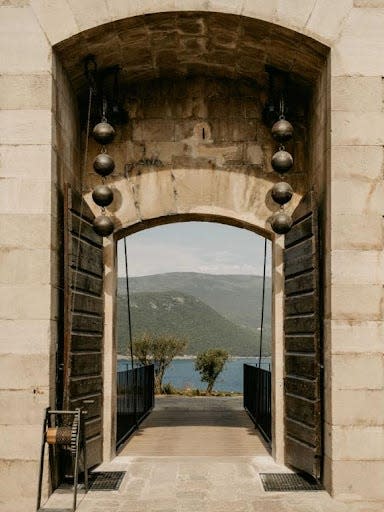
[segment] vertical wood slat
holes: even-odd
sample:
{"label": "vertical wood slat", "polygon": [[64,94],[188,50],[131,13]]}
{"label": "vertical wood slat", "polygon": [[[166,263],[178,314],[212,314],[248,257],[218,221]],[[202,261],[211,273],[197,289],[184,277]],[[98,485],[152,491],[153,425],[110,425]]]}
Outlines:
{"label": "vertical wood slat", "polygon": [[284,320],[285,342],[285,378],[284,387],[285,409],[285,457],[286,463],[317,478],[321,476],[322,453],[321,400],[321,359],[319,277],[319,253],[318,222],[315,199],[312,192],[305,196],[293,214],[293,225],[291,230],[285,237],[284,261],[285,273],[285,303]]}
{"label": "vertical wood slat", "polygon": [[79,407],[87,411],[86,428],[88,459],[88,467],[94,466],[102,462],[102,343],[104,318],[103,285],[103,239],[93,232],[92,226],[93,214],[87,204],[83,202],[80,194],[68,186],[66,191],[64,203],[64,349],[63,407],[73,409]]}

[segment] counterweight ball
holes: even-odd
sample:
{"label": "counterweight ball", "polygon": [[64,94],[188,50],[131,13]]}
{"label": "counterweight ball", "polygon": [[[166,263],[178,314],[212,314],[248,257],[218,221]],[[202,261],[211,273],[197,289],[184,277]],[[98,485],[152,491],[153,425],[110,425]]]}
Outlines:
{"label": "counterweight ball", "polygon": [[274,185],[272,189],[271,194],[273,200],[280,205],[284,205],[285,204],[291,200],[293,194],[293,190],[292,188],[288,183],[284,182],[279,182]]}
{"label": "counterweight ball", "polygon": [[101,216],[96,217],[93,222],[93,228],[94,230],[99,236],[106,237],[112,234],[114,230],[114,225],[111,219],[105,215],[101,215]]}
{"label": "counterweight ball", "polygon": [[109,186],[105,185],[97,185],[94,190],[92,194],[93,201],[100,207],[104,207],[108,206],[112,203],[113,199],[113,191]]}
{"label": "counterweight ball", "polygon": [[279,173],[285,173],[289,171],[292,167],[293,165],[293,159],[292,155],[288,152],[284,150],[279,150],[272,156],[271,163],[274,170]]}
{"label": "counterweight ball", "polygon": [[115,136],[115,131],[114,129],[109,123],[105,122],[100,122],[94,127],[93,132],[93,136],[96,141],[101,144],[104,145],[109,143],[112,142]]}
{"label": "counterweight ball", "polygon": [[283,211],[279,211],[274,214],[271,221],[271,226],[274,232],[280,235],[285,234],[291,229],[292,223],[292,218],[284,212]]}
{"label": "counterweight ball", "polygon": [[103,177],[110,175],[113,171],[115,167],[115,165],[114,161],[111,156],[105,153],[99,153],[101,154],[97,155],[93,163],[93,167],[96,173]]}
{"label": "counterweight ball", "polygon": [[290,122],[285,119],[279,119],[278,121],[274,123],[271,130],[273,138],[279,142],[285,142],[291,139],[293,135],[293,127]]}

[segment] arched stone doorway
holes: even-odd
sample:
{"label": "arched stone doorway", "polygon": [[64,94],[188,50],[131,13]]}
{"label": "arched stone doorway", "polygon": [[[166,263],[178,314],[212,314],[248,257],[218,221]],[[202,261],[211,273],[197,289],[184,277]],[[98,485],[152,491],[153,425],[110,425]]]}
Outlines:
{"label": "arched stone doorway", "polygon": [[[315,210],[323,206],[326,175],[325,95],[326,79],[326,48],[302,36],[270,24],[245,18],[211,13],[166,13],[124,20],[91,30],[57,46],[57,51],[80,101],[80,118],[86,111],[86,85],[81,58],[91,52],[97,57],[99,66],[120,65],[124,106],[130,119],[118,128],[118,136],[108,149],[118,165],[109,182],[113,186],[115,199],[109,210],[115,222],[114,239],[152,225],[183,220],[215,220],[253,230],[275,240],[267,220],[278,207],[269,197],[269,191],[278,178],[271,169],[270,158],[276,147],[269,133],[269,126],[263,119],[263,108],[270,93],[266,65],[279,68],[290,75],[289,107],[291,120],[295,127],[295,139],[290,148],[295,158],[295,168],[288,180],[296,191],[289,210],[294,210],[304,194],[314,189],[317,199]],[[103,415],[103,457],[109,460],[114,453],[115,441],[113,382],[115,371],[113,319],[115,306],[115,242],[107,241],[105,248],[105,302]],[[273,450],[277,460],[284,460],[283,364],[282,295],[283,286],[281,242],[276,240],[274,252],[274,407]],[[79,180],[90,208],[98,214],[88,191],[98,182],[89,164],[84,177],[74,175],[75,188]],[[89,155],[96,155],[98,151],[96,144],[90,142]]]}
{"label": "arched stone doorway", "polygon": [[[41,410],[55,401],[55,359],[57,340],[61,338],[62,312],[59,306],[62,286],[61,245],[62,220],[60,214],[64,183],[79,183],[79,127],[76,104],[77,89],[70,84],[83,79],[78,49],[113,55],[120,42],[108,29],[108,24],[160,12],[227,13],[233,19],[241,15],[251,23],[255,32],[265,23],[270,23],[274,37],[270,47],[254,45],[250,63],[243,71],[249,74],[256,56],[266,55],[269,64],[288,70],[301,63],[302,77],[308,72],[312,77],[311,154],[320,158],[310,158],[310,182],[319,191],[325,254],[325,310],[324,335],[327,357],[325,364],[325,436],[327,440],[325,459],[325,485],[332,494],[363,500],[383,500],[383,457],[376,448],[381,446],[383,419],[379,412],[383,409],[382,358],[381,344],[383,323],[381,258],[383,247],[382,224],[382,145],[383,10],[381,2],[341,1],[330,5],[328,0],[262,2],[254,0],[234,1],[212,0],[123,2],[115,0],[89,2],[36,1],[32,2],[7,2],[1,6],[2,34],[4,38],[1,81],[8,94],[2,100],[4,178],[1,182],[5,200],[2,207],[2,242],[5,246],[2,323],[6,339],[2,357],[4,365],[2,392],[6,406],[2,427],[7,442],[1,460],[6,472],[2,495],[13,511],[33,504],[38,463],[36,451],[41,430]],[[326,65],[322,59],[324,47],[317,42],[325,43],[330,50]],[[19,439],[27,440],[26,431],[33,441],[21,445]],[[16,404],[26,404],[20,416]],[[69,77],[61,64],[75,72]],[[109,46],[101,43],[103,37],[109,38]],[[320,54],[320,66],[313,64]],[[140,37],[132,41],[140,47]],[[234,53],[226,52],[233,62]]]}

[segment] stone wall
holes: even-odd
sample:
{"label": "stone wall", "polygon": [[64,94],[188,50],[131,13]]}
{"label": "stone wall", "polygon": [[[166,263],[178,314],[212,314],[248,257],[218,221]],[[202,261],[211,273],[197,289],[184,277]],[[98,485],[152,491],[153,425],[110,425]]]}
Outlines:
{"label": "stone wall", "polygon": [[[227,1],[223,0],[166,0],[131,2],[116,0],[7,0],[0,3],[0,97],[2,132],[1,142],[0,277],[1,376],[0,383],[1,425],[0,471],[2,482],[0,505],[2,511],[34,510],[40,428],[44,407],[52,402],[57,328],[58,267],[57,252],[57,167],[72,170],[76,159],[72,151],[62,157],[75,139],[72,99],[67,99],[69,131],[59,129],[67,122],[56,113],[54,94],[55,67],[51,47],[73,36],[74,47],[82,41],[88,48],[92,41],[83,37],[82,31],[96,27],[95,46],[109,23],[154,12],[179,11],[218,12],[264,20],[284,29],[271,45],[265,44],[258,55],[262,55],[270,46],[275,49],[274,62],[287,66],[286,48],[293,36],[294,42],[288,66],[302,63],[301,72],[311,69],[310,76],[319,70],[306,56],[318,52],[317,40],[330,48],[329,65],[330,89],[325,102],[331,100],[327,150],[326,193],[324,214],[326,258],[326,316],[324,325],[326,345],[326,489],[342,499],[383,500],[384,462],[384,402],[383,219],[383,165],[384,123],[382,81],[384,74],[384,4],[378,0],[270,0]],[[165,170],[132,175],[131,179],[116,176],[115,186],[124,185],[124,203],[113,212],[119,218],[140,220],[164,211],[175,211],[172,174],[176,176],[179,191],[177,211],[203,210],[205,188],[195,183],[206,183],[207,169],[173,168],[169,165]],[[207,186],[210,191],[222,185],[233,190],[230,203],[213,211],[220,215],[235,215],[252,225],[261,226],[270,210],[266,206],[248,214],[241,210],[245,196],[249,208],[255,198],[244,195],[245,190],[257,191],[262,179],[260,170],[249,176],[233,169],[212,171],[218,181]],[[192,130],[186,142],[193,151],[201,144],[198,155],[208,161],[211,155]],[[158,196],[138,196],[137,181],[142,189],[159,190]],[[63,134],[62,144],[56,140],[57,132]],[[140,215],[134,202],[138,197],[140,201]],[[316,162],[310,160],[310,167],[317,171]],[[60,86],[64,98],[68,86]],[[124,163],[133,157],[131,153],[120,162]],[[301,49],[295,62],[294,49]],[[325,100],[319,91],[319,102]],[[152,209],[160,202],[160,210]]]}
{"label": "stone wall", "polygon": [[[268,219],[278,206],[270,197],[269,190],[280,179],[270,166],[271,157],[277,146],[270,133],[270,126],[266,126],[262,120],[262,111],[267,93],[257,82],[249,80],[231,80],[202,77],[185,79],[149,81],[125,88],[122,93],[125,98],[125,107],[129,114],[128,124],[117,128],[117,138],[107,148],[117,164],[110,181],[115,189],[115,200],[109,209],[118,230],[144,220],[162,218],[168,215],[197,213],[215,214],[246,221],[262,230],[269,231]],[[291,211],[308,187],[309,177],[307,129],[304,117],[293,116],[291,120],[295,127],[294,141],[289,148],[294,155],[295,165],[285,178],[293,187],[295,195],[289,206]],[[91,143],[87,184],[91,188],[102,180],[93,171],[92,162],[99,150],[95,143]],[[90,199],[89,203],[97,215],[99,210]],[[301,113],[306,106],[295,105]]]}

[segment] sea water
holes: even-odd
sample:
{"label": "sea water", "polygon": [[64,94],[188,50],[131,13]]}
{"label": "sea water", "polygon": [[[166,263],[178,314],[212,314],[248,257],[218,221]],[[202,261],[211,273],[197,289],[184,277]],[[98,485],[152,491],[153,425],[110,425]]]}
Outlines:
{"label": "sea water", "polygon": [[[171,383],[176,388],[183,389],[188,388],[205,390],[207,385],[201,381],[199,373],[195,371],[194,367],[195,363],[195,359],[174,359],[171,364],[167,369],[163,380],[163,384]],[[227,362],[223,371],[217,379],[214,386],[214,390],[219,391],[238,392],[243,393],[243,364],[258,365],[258,357],[250,358],[249,357],[239,358],[241,357],[232,359]],[[124,359],[119,359],[118,364],[118,371],[122,371],[130,367],[128,361]],[[266,369],[270,369],[271,357],[263,357],[261,361],[261,368]]]}

